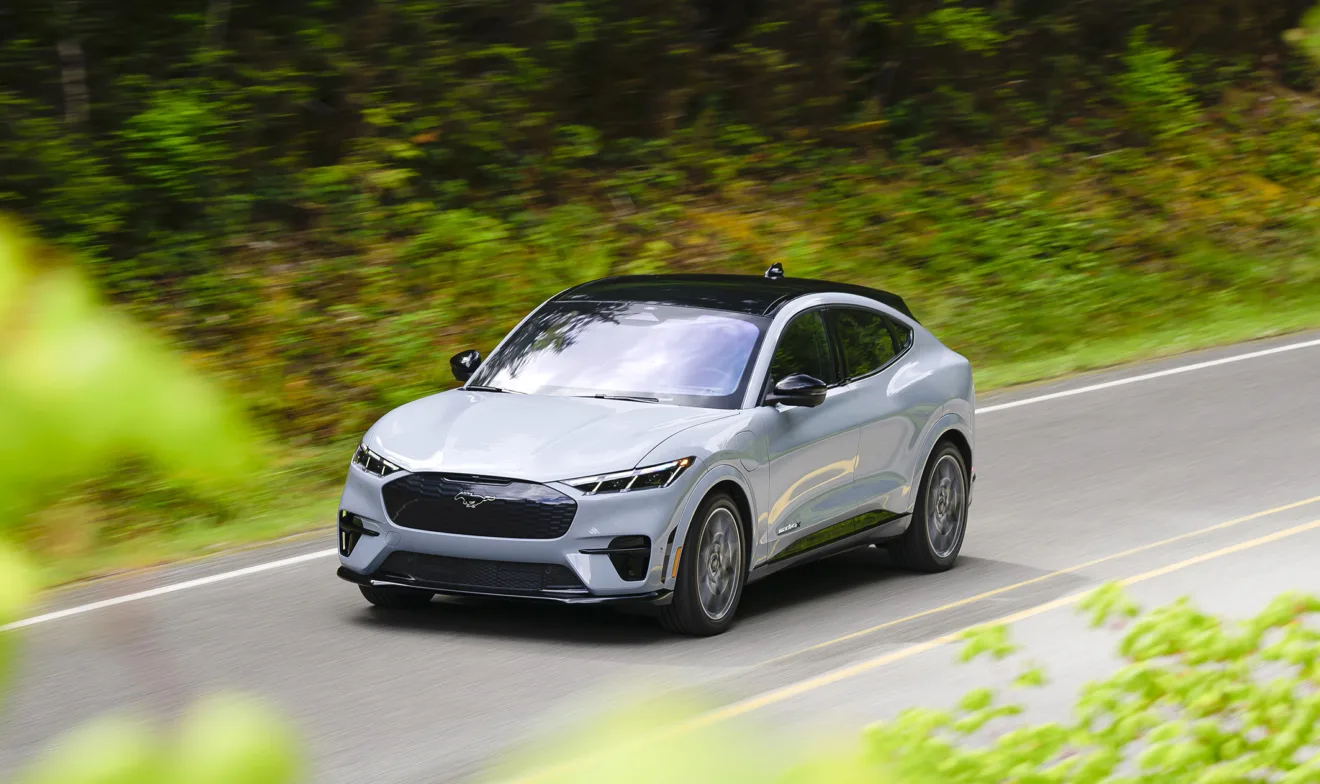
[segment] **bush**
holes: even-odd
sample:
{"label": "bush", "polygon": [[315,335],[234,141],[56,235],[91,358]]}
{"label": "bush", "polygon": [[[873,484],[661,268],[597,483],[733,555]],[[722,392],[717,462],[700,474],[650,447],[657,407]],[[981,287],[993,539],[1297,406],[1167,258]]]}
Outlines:
{"label": "bush", "polygon": [[1158,139],[1168,139],[1191,131],[1198,123],[1198,109],[1191,95],[1191,86],[1178,67],[1176,55],[1173,51],[1153,45],[1149,42],[1147,28],[1140,28],[1132,34],[1124,62],[1127,70],[1117,78],[1117,94],[1129,112],[1139,130]]}
{"label": "bush", "polygon": [[[774,769],[750,739],[702,716],[687,715],[673,705],[650,705],[609,719],[591,732],[553,742],[554,753],[499,771],[524,784],[613,782],[623,769],[639,784],[678,780],[693,784],[764,781],[798,784],[890,783],[897,784],[1050,784],[1140,784],[1196,782],[1282,782],[1300,784],[1320,781],[1320,757],[1316,757],[1320,714],[1320,635],[1310,623],[1320,614],[1320,600],[1300,595],[1280,595],[1255,618],[1232,624],[1198,611],[1186,599],[1142,614],[1115,584],[1095,590],[1079,605],[1097,627],[1110,618],[1126,618],[1127,630],[1117,647],[1125,666],[1082,689],[1069,722],[1028,724],[1017,718],[1026,708],[1011,695],[1044,684],[1046,675],[1027,660],[1007,693],[987,688],[973,690],[950,711],[914,708],[866,729],[860,743],[810,751],[788,769]],[[1003,626],[986,626],[969,631],[960,658],[964,661],[983,655],[1004,659],[1017,655]],[[662,746],[664,764],[637,764],[640,757]]]}

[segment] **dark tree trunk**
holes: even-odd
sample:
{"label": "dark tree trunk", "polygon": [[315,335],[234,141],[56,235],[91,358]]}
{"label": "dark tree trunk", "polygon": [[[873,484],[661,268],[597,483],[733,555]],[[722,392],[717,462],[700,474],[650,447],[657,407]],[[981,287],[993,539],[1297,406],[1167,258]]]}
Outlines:
{"label": "dark tree trunk", "polygon": [[57,44],[57,50],[61,64],[61,77],[66,123],[75,126],[85,126],[88,120],[89,105],[85,59],[80,38],[77,33],[78,9],[76,0],[66,0],[61,5],[64,34]]}

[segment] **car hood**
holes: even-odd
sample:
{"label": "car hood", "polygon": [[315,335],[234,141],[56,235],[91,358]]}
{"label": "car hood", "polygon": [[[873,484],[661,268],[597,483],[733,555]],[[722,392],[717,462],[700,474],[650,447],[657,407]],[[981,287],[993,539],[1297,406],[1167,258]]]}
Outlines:
{"label": "car hood", "polygon": [[735,415],[736,411],[587,398],[479,392],[455,389],[409,403],[387,414],[370,429],[364,441],[369,449],[411,471],[435,471],[478,474],[546,482],[633,468],[662,441],[690,427]]}

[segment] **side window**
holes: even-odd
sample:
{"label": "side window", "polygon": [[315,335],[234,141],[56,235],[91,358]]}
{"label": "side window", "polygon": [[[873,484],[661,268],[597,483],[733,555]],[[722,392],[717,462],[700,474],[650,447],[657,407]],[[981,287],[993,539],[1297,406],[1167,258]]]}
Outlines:
{"label": "side window", "polygon": [[837,336],[843,357],[844,372],[848,378],[857,378],[876,371],[891,361],[907,343],[896,343],[898,325],[894,325],[882,315],[866,310],[847,308],[831,309],[832,326]]}
{"label": "side window", "polygon": [[770,371],[771,385],[789,375],[801,373],[809,375],[831,385],[835,380],[828,335],[820,312],[813,311],[801,314],[792,320],[782,334],[773,356]]}
{"label": "side window", "polygon": [[898,354],[904,351],[913,343],[913,332],[910,326],[893,319],[887,319],[894,337],[895,344]]}

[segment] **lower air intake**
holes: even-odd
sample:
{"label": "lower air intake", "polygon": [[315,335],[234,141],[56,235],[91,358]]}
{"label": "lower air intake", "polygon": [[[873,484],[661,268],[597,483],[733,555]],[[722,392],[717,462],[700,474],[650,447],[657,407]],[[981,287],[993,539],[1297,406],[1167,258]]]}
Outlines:
{"label": "lower air intake", "polygon": [[517,594],[535,594],[547,591],[584,591],[585,587],[572,570],[562,564],[538,564],[469,559],[405,552],[393,552],[372,577],[376,579],[408,583],[443,589],[480,591]]}

